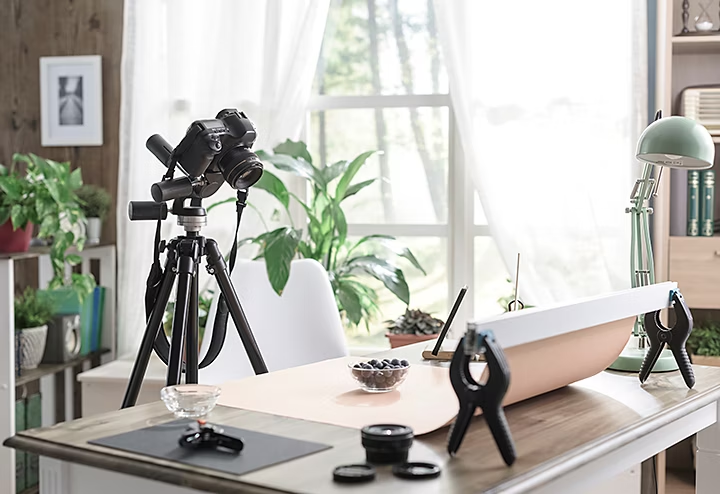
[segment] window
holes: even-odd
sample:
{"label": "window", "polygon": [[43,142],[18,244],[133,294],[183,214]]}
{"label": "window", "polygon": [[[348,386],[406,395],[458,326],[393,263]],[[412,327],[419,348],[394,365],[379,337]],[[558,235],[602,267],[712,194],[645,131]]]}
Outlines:
{"label": "window", "polygon": [[[385,153],[371,157],[356,181],[379,177],[383,178],[349,200],[345,206],[350,235],[357,238],[371,234],[385,234],[395,236],[410,248],[426,271],[426,276],[408,264],[403,266],[411,292],[410,307],[423,309],[444,319],[458,289],[467,283],[469,291],[457,320],[502,311],[497,298],[511,294],[506,272],[488,228],[479,200],[473,194],[458,138],[455,134],[447,78],[437,37],[432,1],[386,0],[345,0],[332,2],[308,115],[307,136],[312,155],[319,157],[322,165],[350,158],[366,150],[379,149]],[[349,333],[349,344],[354,347],[386,345],[381,321],[376,321],[368,334],[363,325]],[[379,290],[382,319],[392,319],[404,312],[404,305],[385,289]]]}

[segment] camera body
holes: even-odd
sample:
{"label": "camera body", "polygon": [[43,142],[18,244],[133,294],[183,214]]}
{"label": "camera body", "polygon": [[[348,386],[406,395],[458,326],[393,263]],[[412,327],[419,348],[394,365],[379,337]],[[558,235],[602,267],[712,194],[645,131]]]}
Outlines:
{"label": "camera body", "polygon": [[245,114],[234,109],[225,109],[218,113],[215,119],[197,120],[190,125],[186,134],[175,149],[157,133],[146,141],[146,147],[167,167],[178,165],[186,176],[179,178],[168,178],[151,186],[151,193],[154,201],[158,203],[185,197],[206,198],[215,193],[226,180],[234,189],[246,189],[255,184],[262,176],[263,166],[259,158],[251,149],[257,137],[257,132],[253,123]]}
{"label": "camera body", "polygon": [[243,113],[233,109],[225,109],[218,113],[216,119],[198,120],[190,125],[186,134],[173,152],[173,157],[185,171],[191,179],[197,178],[206,173],[220,172],[233,188],[242,188],[243,179],[247,173],[262,173],[262,163],[250,149],[256,140],[257,134],[254,124]]}

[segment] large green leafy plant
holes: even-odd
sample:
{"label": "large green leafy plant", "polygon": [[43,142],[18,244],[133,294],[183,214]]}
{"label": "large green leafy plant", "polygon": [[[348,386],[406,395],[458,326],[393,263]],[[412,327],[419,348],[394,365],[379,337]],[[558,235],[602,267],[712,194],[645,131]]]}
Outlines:
{"label": "large green leafy plant", "polygon": [[377,293],[367,282],[370,277],[378,280],[403,303],[409,304],[410,294],[403,270],[398,263],[398,258],[404,258],[420,271],[425,272],[411,251],[394,238],[386,235],[369,235],[354,241],[348,240],[348,228],[343,206],[344,201],[374,183],[377,179],[354,182],[357,173],[375,152],[371,151],[363,153],[351,160],[342,160],[324,167],[316,167],[304,143],[288,140],[274,148],[272,153],[258,150],[258,155],[265,164],[272,164],[276,169],[296,175],[307,181],[308,192],[306,201],[290,192],[283,181],[265,167],[262,179],[253,187],[265,190],[276,198],[290,217],[290,200],[296,201],[305,211],[306,221],[304,228],[297,228],[293,225],[281,227],[240,242],[256,244],[259,248],[258,258],[264,258],[270,283],[277,293],[281,294],[289,278],[292,260],[296,258],[316,259],[327,271],[340,312],[351,325],[356,326],[364,319],[366,326],[379,312]]}
{"label": "large green leafy plant", "polygon": [[95,283],[93,276],[74,273],[67,279],[65,272],[66,263],[75,266],[83,260],[75,253],[66,253],[73,244],[79,252],[84,247],[85,237],[79,225],[85,220],[76,192],[82,185],[81,169],[71,170],[69,163],[62,163],[32,155],[15,154],[10,168],[0,165],[0,225],[11,219],[13,229],[24,228],[29,224],[38,225],[37,237],[44,239],[51,239],[50,256],[54,276],[48,286],[52,290],[66,286],[71,287],[81,300],[94,289]]}

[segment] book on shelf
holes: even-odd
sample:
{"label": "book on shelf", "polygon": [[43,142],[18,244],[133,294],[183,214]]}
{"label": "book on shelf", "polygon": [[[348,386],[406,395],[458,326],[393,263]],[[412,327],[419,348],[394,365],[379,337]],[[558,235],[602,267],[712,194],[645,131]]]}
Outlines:
{"label": "book on shelf", "polygon": [[687,230],[686,234],[689,236],[698,236],[700,232],[699,224],[700,220],[700,201],[699,197],[700,189],[700,173],[696,170],[689,170],[687,174]]}
{"label": "book on shelf", "polygon": [[[26,483],[26,455],[28,454],[20,450],[16,450],[15,456],[16,460],[15,464],[16,474],[15,472],[16,482],[16,493],[19,493],[23,491],[27,488]],[[26,430],[25,399],[18,399],[15,404],[15,432],[17,433]]]}
{"label": "book on shelf", "polygon": [[100,349],[102,340],[102,326],[104,307],[104,303],[106,287],[96,286],[93,292],[83,301],[81,316],[81,355],[86,355],[92,352]]}
{"label": "book on shelf", "polygon": [[714,194],[715,174],[713,170],[703,170],[700,174],[700,222],[700,236],[713,236],[714,230]]}
{"label": "book on shelf", "polygon": [[[40,393],[36,393],[27,397],[25,408],[25,421],[27,430],[42,427],[41,412],[41,397]],[[26,490],[39,484],[39,456],[35,453],[27,453],[26,462]]]}

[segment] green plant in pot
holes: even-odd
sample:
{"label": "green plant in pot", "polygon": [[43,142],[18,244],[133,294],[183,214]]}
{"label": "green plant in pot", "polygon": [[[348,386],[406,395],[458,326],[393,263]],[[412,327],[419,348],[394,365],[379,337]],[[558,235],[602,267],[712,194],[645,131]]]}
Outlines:
{"label": "green plant in pot", "polygon": [[[425,275],[423,269],[411,251],[394,238],[386,235],[369,235],[356,240],[349,240],[347,222],[343,209],[344,201],[363,190],[378,179],[354,182],[356,175],[374,151],[365,152],[350,160],[342,160],[327,166],[319,167],[314,165],[305,143],[288,140],[274,148],[272,153],[261,151],[256,153],[266,165],[261,180],[253,187],[265,190],[278,200],[289,217],[291,200],[300,205],[306,214],[306,223],[299,228],[292,224],[240,241],[240,245],[251,243],[259,247],[257,257],[265,260],[269,281],[276,293],[282,294],[290,275],[292,261],[297,258],[314,259],[321,263],[327,271],[339,311],[348,325],[355,328],[363,320],[367,328],[379,312],[376,289],[367,284],[368,278],[374,278],[405,304],[409,304],[410,292],[403,270],[397,261],[402,257]],[[271,163],[276,169],[299,176],[307,182],[308,194],[305,200],[290,192],[281,179],[267,169]]]}
{"label": "green plant in pot", "polygon": [[443,328],[444,322],[421,310],[407,308],[405,313],[394,320],[384,321],[388,330],[387,335],[391,345],[391,349],[427,340],[435,339]]}
{"label": "green plant in pot", "polygon": [[686,344],[688,351],[692,354],[694,363],[700,363],[703,365],[713,365],[720,366],[720,324],[713,321],[706,321],[697,325],[693,330]]}
{"label": "green plant in pot", "polygon": [[[51,290],[63,289],[71,292],[81,300],[94,290],[95,282],[93,276],[74,273],[67,276],[65,270],[67,264],[74,266],[83,261],[79,255],[67,252],[72,245],[79,251],[83,249],[85,239],[82,226],[85,218],[76,193],[82,184],[81,169],[71,170],[69,163],[60,163],[31,154],[14,154],[11,167],[0,166],[0,242],[0,246],[6,247],[10,244],[16,245],[17,241],[12,237],[19,231],[31,234],[34,225],[38,227],[37,237],[51,242],[49,254],[54,275],[47,287]],[[24,243],[21,250],[27,250],[28,244]]]}
{"label": "green plant in pot", "polygon": [[16,343],[18,347],[17,355],[22,369],[27,370],[36,368],[42,359],[44,353],[48,328],[47,324],[51,321],[56,308],[55,301],[48,294],[27,287],[23,293],[16,296],[14,302],[14,323],[17,336]]}
{"label": "green plant in pot", "polygon": [[111,198],[109,193],[102,188],[88,184],[83,184],[76,192],[79,199],[80,207],[85,215],[87,228],[86,233],[87,239],[86,244],[91,245],[99,243],[102,229],[102,224],[111,206]]}

